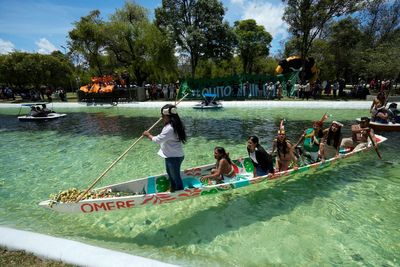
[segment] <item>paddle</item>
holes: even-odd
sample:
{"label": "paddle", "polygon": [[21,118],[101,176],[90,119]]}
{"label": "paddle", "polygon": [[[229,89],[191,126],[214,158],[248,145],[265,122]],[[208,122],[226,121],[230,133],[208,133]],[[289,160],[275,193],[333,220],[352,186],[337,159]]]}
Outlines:
{"label": "paddle", "polygon": [[[76,201],[77,202],[79,202],[98,182],[102,178],[110,171],[112,167],[124,157],[139,141],[143,139],[144,135],[141,135],[138,139],[115,160],[99,177],[87,188],[83,194],[79,195],[79,196]],[[162,118],[160,118],[146,131],[151,131],[158,123],[162,121]],[[186,94],[174,105],[178,105],[188,94]]]}
{"label": "paddle", "polygon": [[374,146],[374,148],[380,160],[381,159],[382,161],[382,157],[374,140],[374,139],[371,134],[370,130],[368,130],[368,135],[371,141],[373,146]]}
{"label": "paddle", "polygon": [[392,85],[389,89],[387,94],[385,98],[385,102],[383,106],[386,107],[387,103],[388,103],[390,94],[393,87]]}

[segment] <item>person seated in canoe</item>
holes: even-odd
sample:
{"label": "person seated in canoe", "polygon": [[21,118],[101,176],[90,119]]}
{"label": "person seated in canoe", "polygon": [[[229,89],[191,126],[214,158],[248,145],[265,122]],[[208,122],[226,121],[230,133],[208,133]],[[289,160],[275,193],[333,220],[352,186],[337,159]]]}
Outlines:
{"label": "person seated in canoe", "polygon": [[247,151],[250,158],[252,162],[254,167],[253,172],[253,177],[264,176],[269,174],[270,173],[274,173],[274,169],[272,157],[259,143],[259,139],[257,136],[253,135],[248,138],[247,143]]}
{"label": "person seated in canoe", "polygon": [[272,154],[277,154],[277,158],[276,159],[279,172],[288,170],[291,163],[293,162],[297,165],[297,158],[294,154],[294,147],[288,139],[287,139],[283,123],[283,119],[280,124],[280,129],[278,130],[278,134],[276,139],[273,142],[272,150]]}
{"label": "person seated in canoe", "polygon": [[340,146],[345,148],[349,148],[354,150],[355,151],[362,149],[368,146],[368,139],[371,135],[371,138],[375,138],[373,129],[369,128],[369,123],[370,119],[367,117],[362,117],[360,120],[359,124],[353,125],[351,127],[352,133],[352,137],[347,138],[343,138]]}
{"label": "person seated in canoe", "polygon": [[376,110],[374,114],[371,119],[371,121],[378,122],[378,123],[387,124],[389,121],[389,116],[387,110],[384,106],[379,103],[376,106]]}
{"label": "person seated in canoe", "polygon": [[386,96],[384,91],[380,91],[382,92],[379,92],[375,98],[374,98],[370,108],[370,112],[372,117],[374,117],[376,112],[377,112],[377,106],[384,106],[386,101]]}
{"label": "person seated in canoe", "polygon": [[211,174],[203,176],[199,179],[203,182],[207,181],[214,180],[218,183],[223,183],[225,178],[233,178],[237,175],[233,166],[233,163],[229,157],[229,155],[225,150],[223,147],[215,147],[214,150],[214,157],[216,160],[216,164],[215,168],[211,170]]}
{"label": "person seated in canoe", "polygon": [[393,123],[400,123],[400,112],[397,108],[397,104],[395,103],[391,103],[389,106],[387,112],[388,110],[389,121],[391,121]]}
{"label": "person seated in canoe", "polygon": [[32,107],[31,105],[31,110],[29,114],[30,116],[35,117],[46,117],[47,115],[42,110],[39,106],[33,105]]}
{"label": "person seated in canoe", "polygon": [[330,126],[329,128],[323,130],[323,135],[324,133],[320,146],[320,156],[323,163],[326,159],[328,159],[339,156],[339,152],[340,146],[342,140],[341,129],[343,126],[343,124],[337,121],[333,121]]}
{"label": "person seated in canoe", "polygon": [[42,109],[41,107],[42,112],[46,114],[46,117],[49,113],[53,113],[53,111],[47,108],[46,104],[42,104]]}
{"label": "person seated in canoe", "polygon": [[323,127],[323,122],[328,118],[326,114],[322,117],[322,119],[321,120],[313,122],[313,127],[305,130],[294,147],[297,147],[300,143],[304,144],[302,146],[302,157],[305,156],[308,160],[306,162],[310,164],[319,161],[319,148],[321,140],[323,136],[322,125]]}

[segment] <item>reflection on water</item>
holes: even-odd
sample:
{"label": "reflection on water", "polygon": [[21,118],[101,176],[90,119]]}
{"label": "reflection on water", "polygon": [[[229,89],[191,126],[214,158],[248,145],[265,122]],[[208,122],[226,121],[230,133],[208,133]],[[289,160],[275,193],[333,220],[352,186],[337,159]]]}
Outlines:
{"label": "reflection on water", "polygon": [[[186,266],[241,266],[292,265],[300,266],[341,265],[378,265],[395,266],[399,260],[398,223],[400,211],[397,207],[400,199],[400,163],[397,150],[400,144],[397,132],[384,134],[390,139],[380,149],[385,160],[379,161],[373,151],[349,159],[333,168],[314,173],[302,174],[269,184],[260,184],[223,194],[159,206],[126,211],[88,215],[75,215],[61,214],[38,208],[37,203],[56,191],[73,187],[85,188],[123,152],[138,137],[158,119],[158,109],[80,109],[57,110],[68,114],[65,118],[47,122],[18,122],[12,110],[0,113],[0,145],[3,152],[0,157],[0,224],[72,239]],[[246,137],[257,134],[266,148],[270,148],[281,118],[286,118],[285,126],[290,140],[295,143],[305,127],[309,127],[312,121],[320,118],[326,110],[254,109],[241,108],[212,112],[202,112],[182,108],[180,112],[190,138],[186,146],[184,168],[213,162],[212,148],[217,145],[224,146],[234,158],[245,154]],[[163,161],[156,154],[159,147],[144,139],[101,181],[102,185],[164,172]],[[338,120],[347,125],[343,135],[350,135],[349,126],[365,112],[354,110],[338,110],[330,120]],[[160,124],[153,132],[157,133],[161,128]]]}

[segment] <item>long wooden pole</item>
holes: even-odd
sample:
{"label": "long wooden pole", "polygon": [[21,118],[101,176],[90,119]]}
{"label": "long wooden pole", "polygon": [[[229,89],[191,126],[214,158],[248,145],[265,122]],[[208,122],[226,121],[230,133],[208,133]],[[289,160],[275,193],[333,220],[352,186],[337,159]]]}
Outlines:
{"label": "long wooden pole", "polygon": [[[82,198],[86,196],[86,195],[98,182],[101,179],[111,170],[113,166],[117,163],[134,147],[139,141],[143,139],[144,135],[141,135],[138,139],[115,160],[99,177],[87,188],[83,194],[79,195],[79,196],[76,201],[77,202],[79,202]],[[151,131],[158,123],[162,121],[162,118],[160,118],[146,131]],[[188,94],[186,94],[174,105],[178,105]]]}
{"label": "long wooden pole", "polygon": [[372,136],[370,131],[368,131],[368,135],[372,143],[372,145],[373,145],[376,152],[380,160],[381,159],[382,161],[382,157],[375,142],[373,137]]}

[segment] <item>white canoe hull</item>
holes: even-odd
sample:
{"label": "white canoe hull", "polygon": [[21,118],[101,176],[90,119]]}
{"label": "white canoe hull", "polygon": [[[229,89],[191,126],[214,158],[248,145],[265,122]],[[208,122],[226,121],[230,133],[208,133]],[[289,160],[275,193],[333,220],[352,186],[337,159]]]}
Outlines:
{"label": "white canoe hull", "polygon": [[[189,199],[195,197],[213,194],[251,185],[253,184],[285,177],[297,173],[320,169],[332,166],[338,161],[343,159],[374,148],[370,146],[363,149],[343,154],[336,158],[331,158],[323,163],[319,162],[301,167],[290,169],[286,171],[259,177],[253,177],[252,166],[251,160],[248,158],[241,160],[232,160],[238,168],[238,172],[237,176],[221,184],[215,184],[203,185],[199,180],[200,176],[209,173],[214,164],[207,165],[185,170],[182,173],[182,178],[185,186],[185,190],[174,192],[168,192],[168,179],[166,174],[155,176],[151,176],[144,178],[98,188],[96,190],[102,190],[106,189],[115,192],[131,192],[131,195],[116,197],[89,199],[82,200],[74,203],[66,203],[49,200],[39,202],[39,206],[59,212],[68,213],[79,213],[84,214],[128,209],[156,205]],[[379,144],[387,140],[385,137],[376,135],[376,141]]]}

